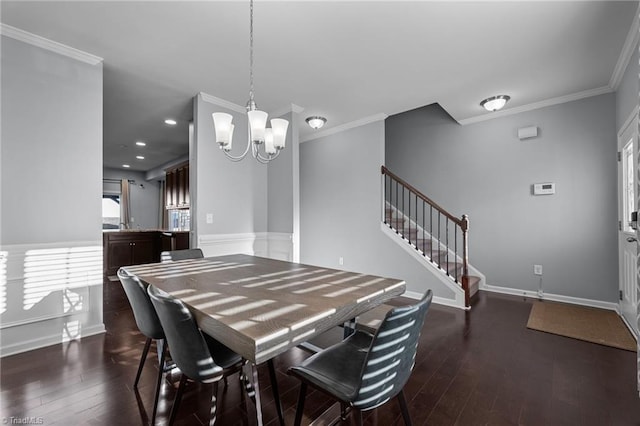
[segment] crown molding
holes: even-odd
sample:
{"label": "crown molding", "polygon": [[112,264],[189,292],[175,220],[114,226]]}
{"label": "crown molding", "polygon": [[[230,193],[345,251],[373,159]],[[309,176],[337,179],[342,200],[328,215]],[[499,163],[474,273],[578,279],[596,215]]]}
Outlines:
{"label": "crown molding", "polygon": [[91,65],[96,65],[103,62],[103,58],[82,51],[71,47],[45,38],[11,26],[1,23],[0,24],[0,34],[13,39],[60,54]]}
{"label": "crown molding", "polygon": [[[199,95],[201,96],[202,100],[212,104],[220,106],[236,112],[243,113],[247,113],[247,108],[243,106],[235,104],[231,102],[224,99],[213,96],[204,92],[200,92]],[[297,113],[301,113],[305,109],[293,103],[288,106],[277,110],[269,114],[274,117],[278,117],[290,112]]]}
{"label": "crown molding", "polygon": [[545,100],[499,111],[486,113],[482,115],[460,120],[457,120],[459,124],[466,125],[517,114],[534,110],[555,105],[613,92],[614,90],[608,85],[602,87],[588,90]]}
{"label": "crown molding", "polygon": [[313,140],[354,128],[360,127],[364,125],[379,121],[385,120],[389,116],[384,113],[380,113],[350,122],[342,124],[326,130],[311,134],[301,138],[300,142],[305,142]]}
{"label": "crown molding", "polygon": [[614,91],[618,89],[624,75],[624,73],[637,46],[640,39],[640,4],[636,11],[635,16],[615,67],[610,80],[609,85]]}
{"label": "crown molding", "polygon": [[204,92],[200,92],[199,94],[203,101],[226,108],[233,111],[241,113],[246,113],[247,111],[246,107],[238,105],[228,101],[208,94]]}
{"label": "crown molding", "polygon": [[279,117],[284,115],[290,112],[295,113],[302,113],[304,110],[304,108],[295,104],[292,103],[287,106],[276,110],[271,112],[270,115],[274,117]]}

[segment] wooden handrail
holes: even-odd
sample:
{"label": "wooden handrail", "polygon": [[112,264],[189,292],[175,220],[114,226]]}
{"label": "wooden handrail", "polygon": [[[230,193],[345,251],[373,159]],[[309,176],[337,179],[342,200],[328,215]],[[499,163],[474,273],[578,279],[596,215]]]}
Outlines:
{"label": "wooden handrail", "polygon": [[435,208],[441,213],[446,216],[451,220],[461,227],[463,226],[463,219],[458,218],[454,216],[435,202],[411,185],[395,174],[389,170],[383,165],[381,169],[382,174],[388,175],[393,179],[397,181],[412,192],[416,194],[420,198]]}
{"label": "wooden handrail", "polygon": [[[393,207],[393,183],[396,187],[396,208],[402,216],[409,218],[409,227],[407,232],[403,227],[403,221],[395,224],[391,213],[388,214],[388,222],[386,211],[383,215],[383,221],[411,244],[426,257],[462,286],[465,294],[465,306],[470,308],[470,292],[469,269],[468,242],[469,219],[467,215],[457,218],[414,187],[390,171],[383,165],[381,171],[384,180],[385,204],[387,200],[387,180],[391,183],[389,190],[389,204]],[[420,249],[417,234],[419,228],[422,228],[423,236],[426,234],[439,243],[435,251],[438,257],[434,257],[434,246],[430,243],[429,253],[426,250],[425,244],[426,238],[422,239],[422,249]],[[428,225],[425,219],[425,205],[429,205],[431,209],[435,209],[437,213],[436,235],[434,234],[432,214],[430,209]],[[415,224],[414,235],[412,235],[411,222],[412,208],[411,201],[413,196],[416,201],[414,205],[415,215]],[[454,224],[453,239],[453,245],[450,244],[449,220]],[[418,212],[418,198],[423,202],[422,213],[422,221],[420,222]],[[448,254],[451,249],[454,254],[454,264],[452,272]],[[461,254],[458,250],[458,236],[457,232],[458,226],[461,232]],[[444,240],[441,239],[441,217],[445,218],[444,229]],[[402,189],[402,200],[398,200],[398,184]],[[447,252],[443,260],[440,248],[441,244]],[[409,191],[408,207],[405,203],[405,191]],[[458,256],[462,260],[458,263]],[[461,262],[462,269],[458,269]]]}

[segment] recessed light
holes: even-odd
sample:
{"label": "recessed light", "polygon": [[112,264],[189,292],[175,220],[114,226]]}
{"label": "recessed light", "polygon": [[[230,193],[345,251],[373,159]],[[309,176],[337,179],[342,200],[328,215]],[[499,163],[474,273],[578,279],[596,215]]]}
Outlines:
{"label": "recessed light", "polygon": [[123,164],[122,167],[125,168],[130,168],[130,165],[128,164]]}
{"label": "recessed light", "polygon": [[173,119],[167,119],[163,122],[165,122],[165,124],[170,125],[172,126],[177,124],[177,121]]}
{"label": "recessed light", "polygon": [[511,97],[507,95],[498,95],[483,100],[480,104],[484,108],[489,111],[497,111],[504,107],[507,102]]}
{"label": "recessed light", "polygon": [[146,158],[143,156],[139,156],[141,155],[137,156],[136,155],[136,159],[143,160]]}
{"label": "recessed light", "polygon": [[142,141],[137,141],[136,144],[138,146],[146,146],[146,143]]}

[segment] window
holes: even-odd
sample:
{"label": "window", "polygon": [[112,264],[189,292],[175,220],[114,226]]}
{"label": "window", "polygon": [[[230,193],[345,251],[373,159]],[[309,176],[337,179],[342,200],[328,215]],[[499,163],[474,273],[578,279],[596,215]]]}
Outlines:
{"label": "window", "polygon": [[102,229],[119,229],[121,221],[120,216],[120,195],[108,195],[104,194],[102,201]]}
{"label": "window", "polygon": [[627,232],[634,232],[634,231],[630,224],[631,213],[635,210],[635,190],[634,169],[633,140],[630,140],[624,147],[622,153],[623,177],[622,185],[624,217],[623,222],[623,230]]}

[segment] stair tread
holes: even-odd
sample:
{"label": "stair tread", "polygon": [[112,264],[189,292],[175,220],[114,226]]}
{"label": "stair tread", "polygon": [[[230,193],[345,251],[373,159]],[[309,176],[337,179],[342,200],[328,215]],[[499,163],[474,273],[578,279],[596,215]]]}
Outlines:
{"label": "stair tread", "polygon": [[[424,255],[426,259],[436,265],[451,278],[461,285],[463,277],[462,274],[464,267],[463,263],[457,259],[456,255],[451,253],[447,250],[440,250],[440,243],[424,231],[406,224],[407,221],[405,217],[398,218],[392,215],[399,213],[388,208],[385,209],[386,215],[384,221],[388,225],[398,234],[406,240],[420,253]],[[471,275],[467,275],[466,278],[470,298],[478,293],[481,280],[481,277]]]}

